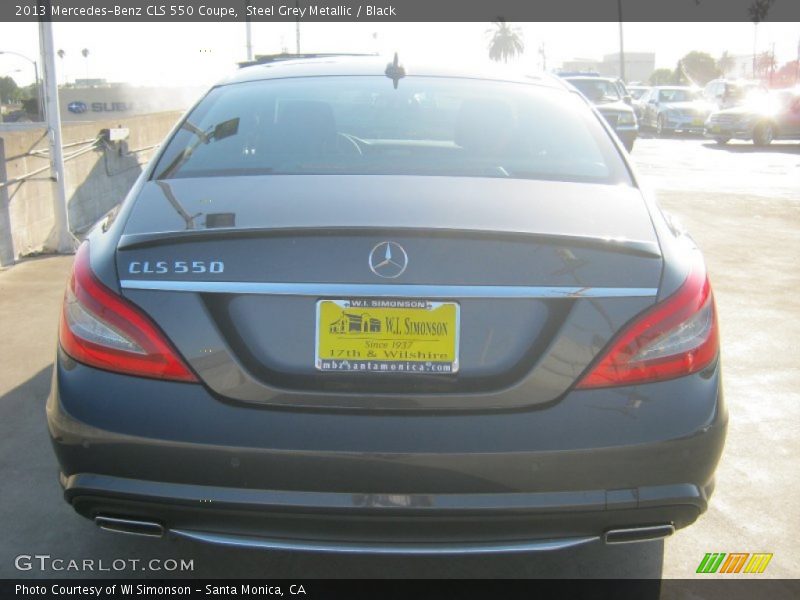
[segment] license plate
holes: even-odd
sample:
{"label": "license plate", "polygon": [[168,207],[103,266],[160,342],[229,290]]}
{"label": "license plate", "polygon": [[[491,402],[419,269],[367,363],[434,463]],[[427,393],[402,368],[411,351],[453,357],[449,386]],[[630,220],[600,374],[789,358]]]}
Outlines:
{"label": "license plate", "polygon": [[693,126],[701,126],[704,124],[704,120],[701,118],[694,118],[692,122]]}
{"label": "license plate", "polygon": [[315,366],[318,370],[335,372],[453,374],[458,371],[460,307],[456,302],[437,302],[421,299],[350,298],[346,299],[324,299],[317,302]]}

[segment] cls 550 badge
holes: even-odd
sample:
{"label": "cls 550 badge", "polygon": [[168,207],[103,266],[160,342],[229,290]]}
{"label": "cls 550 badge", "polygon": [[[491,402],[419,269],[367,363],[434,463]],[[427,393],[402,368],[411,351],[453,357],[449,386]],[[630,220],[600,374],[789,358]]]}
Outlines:
{"label": "cls 550 badge", "polygon": [[130,261],[128,268],[128,274],[199,274],[204,273],[219,274],[224,272],[224,261]]}

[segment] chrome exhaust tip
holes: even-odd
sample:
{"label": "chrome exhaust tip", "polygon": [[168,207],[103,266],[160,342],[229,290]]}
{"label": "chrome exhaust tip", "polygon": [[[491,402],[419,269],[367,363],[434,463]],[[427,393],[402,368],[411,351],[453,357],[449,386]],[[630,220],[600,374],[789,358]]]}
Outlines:
{"label": "chrome exhaust tip", "polygon": [[671,536],[675,531],[673,524],[663,524],[661,525],[643,526],[637,527],[613,529],[606,532],[604,538],[606,544],[617,544],[650,541],[665,538]]}
{"label": "chrome exhaust tip", "polygon": [[106,516],[102,515],[98,515],[93,519],[99,528],[108,531],[133,535],[149,537],[163,537],[165,530],[161,524],[156,522],[133,519]]}

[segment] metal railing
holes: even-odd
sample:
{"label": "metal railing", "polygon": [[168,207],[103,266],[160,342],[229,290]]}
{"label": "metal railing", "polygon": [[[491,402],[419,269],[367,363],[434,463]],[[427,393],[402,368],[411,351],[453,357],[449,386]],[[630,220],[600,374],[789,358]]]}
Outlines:
{"label": "metal railing", "polygon": [[[28,181],[37,180],[56,181],[55,176],[51,174],[52,166],[50,159],[50,150],[46,148],[32,149],[24,153],[5,158],[2,136],[0,138],[0,267],[14,265],[15,259],[10,219],[10,201],[8,189],[13,186],[21,185]],[[62,157],[65,163],[91,152],[102,152],[106,161],[109,152],[115,151],[116,147],[110,146],[103,138],[101,133],[96,137],[72,142],[62,145],[62,150],[79,148]],[[7,180],[6,166],[9,161],[23,159],[28,157],[49,161],[47,164]],[[161,145],[159,143],[130,150],[122,146],[120,156],[131,156],[153,150]],[[109,172],[107,162],[105,168],[107,177],[113,177],[131,169],[132,166],[114,173]],[[137,158],[135,166],[141,167],[147,162]],[[36,177],[46,172],[48,176]]]}

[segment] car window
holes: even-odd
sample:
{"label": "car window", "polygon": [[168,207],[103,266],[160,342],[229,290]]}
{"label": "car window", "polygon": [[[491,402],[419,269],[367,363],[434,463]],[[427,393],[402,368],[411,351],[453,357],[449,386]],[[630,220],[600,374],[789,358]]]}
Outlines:
{"label": "car window", "polygon": [[665,103],[676,102],[686,102],[695,100],[699,97],[695,90],[679,89],[663,89],[659,91],[659,102]]}
{"label": "car window", "polygon": [[615,82],[599,79],[568,79],[569,82],[591,101],[595,103],[602,103],[615,102],[621,100],[622,96],[620,94],[619,88]]}
{"label": "car window", "polygon": [[383,76],[303,77],[232,84],[213,89],[193,110],[162,152],[154,171],[154,178],[279,174],[395,174],[525,178],[606,183],[631,183],[628,172],[613,142],[599,120],[578,95],[565,91],[518,83],[427,77],[405,77],[395,90],[392,80]]}

